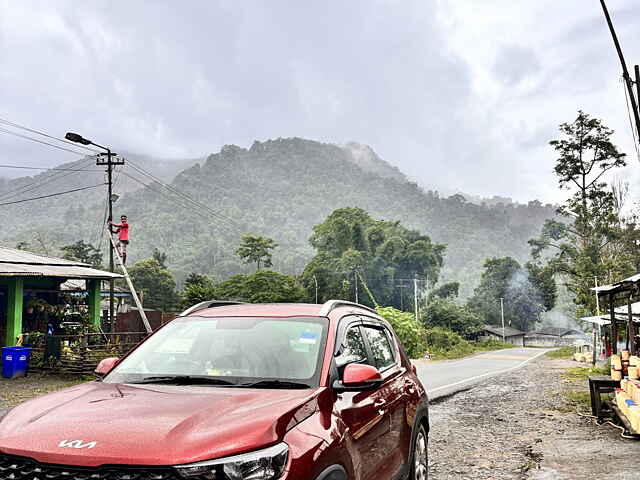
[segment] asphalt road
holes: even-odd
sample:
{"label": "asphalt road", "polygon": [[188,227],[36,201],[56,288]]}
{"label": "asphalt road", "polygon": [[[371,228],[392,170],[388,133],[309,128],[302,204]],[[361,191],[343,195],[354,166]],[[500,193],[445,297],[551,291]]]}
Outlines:
{"label": "asphalt road", "polygon": [[418,375],[426,388],[430,399],[432,400],[471,388],[491,377],[513,370],[524,367],[530,362],[551,349],[527,348],[513,348],[501,350],[485,352],[458,360],[442,361],[417,360],[413,362],[417,368]]}

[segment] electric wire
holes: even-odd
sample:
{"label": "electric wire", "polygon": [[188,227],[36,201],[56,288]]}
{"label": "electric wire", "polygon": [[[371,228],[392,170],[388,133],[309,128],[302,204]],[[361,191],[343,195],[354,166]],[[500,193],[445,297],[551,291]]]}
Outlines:
{"label": "electric wire", "polygon": [[58,196],[71,193],[90,189],[99,187],[105,184],[103,183],[100,184],[83,187],[55,193],[36,197],[9,202],[0,203],[0,206],[10,205],[15,204],[37,200],[52,197]]}
{"label": "electric wire", "polygon": [[196,200],[185,193],[166,183],[161,180],[129,160],[128,163],[138,172],[150,178],[176,195],[181,197],[195,206],[197,206],[211,214],[219,220],[229,223],[231,227],[240,232],[242,231],[241,225],[233,219],[222,214],[212,209],[203,203]]}
{"label": "electric wire", "polygon": [[0,123],[24,130],[33,133],[40,135],[47,138],[71,145],[75,147],[79,148],[95,153],[99,153],[99,151],[84,145],[61,138],[53,136],[44,132],[31,128],[27,127],[6,119],[0,117]]}
{"label": "electric wire", "polygon": [[[182,197],[176,196],[178,197],[171,196],[160,190],[152,188],[151,184],[147,184],[138,178],[122,170],[122,174],[141,185],[147,189],[168,200],[173,204],[181,207],[196,215],[204,220],[208,220],[203,211],[194,209],[192,204],[187,203]],[[230,229],[226,224],[219,223],[217,224],[220,228],[228,233],[236,233],[236,231]]]}
{"label": "electric wire", "polygon": [[637,136],[636,130],[634,128],[631,112],[629,94],[623,79],[622,85],[623,87],[625,99],[629,122],[633,140],[634,145],[638,161],[640,161],[640,151],[638,145],[639,140]]}
{"label": "electric wire", "polygon": [[2,128],[0,128],[0,133],[3,133],[12,135],[28,140],[52,147],[61,150],[79,155],[87,155],[87,153],[60,146],[25,135]]}
{"label": "electric wire", "polygon": [[153,180],[171,192],[187,201],[195,206],[197,206],[206,211],[218,219],[230,223],[232,227],[240,231],[241,231],[240,225],[232,219],[212,209],[205,204],[194,199],[185,193],[166,183],[145,170],[129,161],[132,167],[137,171]]}
{"label": "electric wire", "polygon": [[24,166],[12,165],[0,164],[0,168],[23,169],[34,170],[57,171],[71,171],[94,172],[102,172],[102,170],[96,169],[69,169],[71,168],[45,167]]}
{"label": "electric wire", "polygon": [[84,157],[86,158],[77,161],[76,163],[81,162],[76,166],[79,168],[71,168],[66,172],[56,172],[49,176],[11,190],[0,195],[0,200],[6,200],[41,187],[49,183],[59,180],[84,169],[93,159]]}

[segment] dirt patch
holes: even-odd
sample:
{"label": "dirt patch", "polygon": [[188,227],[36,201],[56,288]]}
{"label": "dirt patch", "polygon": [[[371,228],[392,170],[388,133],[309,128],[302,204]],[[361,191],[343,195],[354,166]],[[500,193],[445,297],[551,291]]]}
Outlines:
{"label": "dirt patch", "polygon": [[435,404],[431,406],[430,457],[430,478],[435,480],[450,479],[532,479],[539,480],[639,478],[637,456],[640,446],[640,441],[620,438],[620,431],[609,425],[597,427],[592,419],[575,414],[575,405],[562,393],[589,390],[585,378],[569,379],[561,374],[576,362],[542,357],[523,368],[489,380],[484,384]]}
{"label": "dirt patch", "polygon": [[27,377],[12,379],[11,380],[0,378],[0,418],[4,416],[10,408],[18,404],[41,395],[86,381],[75,377],[70,377],[51,375],[31,374]]}

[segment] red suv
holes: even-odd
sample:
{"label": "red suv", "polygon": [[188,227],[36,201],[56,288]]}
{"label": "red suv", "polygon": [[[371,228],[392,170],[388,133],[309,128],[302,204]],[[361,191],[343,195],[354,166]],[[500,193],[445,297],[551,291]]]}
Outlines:
{"label": "red suv", "polygon": [[103,360],[96,371],[103,378],[37,398],[14,408],[0,423],[0,479],[23,480],[350,480],[427,479],[428,407],[426,393],[390,325],[369,308],[343,301],[330,301],[322,305],[290,304],[237,304],[194,309],[158,330],[123,358]]}

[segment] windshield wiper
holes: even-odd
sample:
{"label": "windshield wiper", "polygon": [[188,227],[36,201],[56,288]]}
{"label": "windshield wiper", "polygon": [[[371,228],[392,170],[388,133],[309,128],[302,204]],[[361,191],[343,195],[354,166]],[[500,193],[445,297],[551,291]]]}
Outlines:
{"label": "windshield wiper", "polygon": [[264,380],[251,383],[238,384],[239,387],[256,388],[269,388],[292,389],[306,389],[311,388],[311,386],[303,383],[290,381],[272,380]]}
{"label": "windshield wiper", "polygon": [[171,384],[173,383],[181,385],[196,385],[200,384],[205,385],[237,385],[236,383],[222,379],[203,376],[174,375],[176,376],[156,376],[146,377],[138,381],[130,382],[126,382],[124,383],[137,384],[145,384],[164,383]]}

